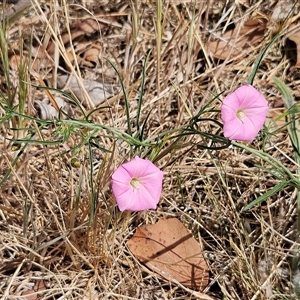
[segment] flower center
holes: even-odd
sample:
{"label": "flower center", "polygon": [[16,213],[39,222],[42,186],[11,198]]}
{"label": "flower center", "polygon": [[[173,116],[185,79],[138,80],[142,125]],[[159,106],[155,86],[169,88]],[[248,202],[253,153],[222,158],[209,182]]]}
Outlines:
{"label": "flower center", "polygon": [[139,180],[136,178],[132,178],[130,182],[130,184],[133,188],[138,189],[140,186],[141,185]]}
{"label": "flower center", "polygon": [[236,115],[239,119],[243,119],[246,115],[243,110],[238,110],[236,114]]}

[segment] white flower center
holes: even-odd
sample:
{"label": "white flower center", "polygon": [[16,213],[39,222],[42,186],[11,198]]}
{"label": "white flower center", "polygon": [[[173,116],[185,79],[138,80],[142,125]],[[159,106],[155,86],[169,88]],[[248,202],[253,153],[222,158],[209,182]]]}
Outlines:
{"label": "white flower center", "polygon": [[236,114],[236,115],[239,119],[243,119],[246,115],[243,110],[238,110]]}
{"label": "white flower center", "polygon": [[139,188],[141,184],[139,180],[136,178],[132,178],[130,182],[130,184],[133,188],[138,189]]}

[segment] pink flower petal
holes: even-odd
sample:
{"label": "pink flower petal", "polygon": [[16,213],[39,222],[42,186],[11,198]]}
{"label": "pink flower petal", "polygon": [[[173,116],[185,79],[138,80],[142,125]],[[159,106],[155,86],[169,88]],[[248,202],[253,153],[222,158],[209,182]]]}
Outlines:
{"label": "pink flower petal", "polygon": [[[127,210],[132,211],[139,211],[147,209],[155,209],[159,201],[162,189],[163,172],[148,160],[143,159],[136,157],[131,161],[123,164],[112,174],[112,190],[118,206],[121,211]],[[132,178],[136,180],[140,183],[137,187],[132,187],[131,182]]]}
{"label": "pink flower petal", "polygon": [[[223,129],[225,137],[231,140],[244,141],[252,141],[257,135],[264,123],[268,110],[268,103],[264,96],[257,91],[252,85],[245,85],[240,87],[232,93],[225,97],[222,103],[221,112],[221,117],[224,125]],[[240,119],[237,115],[238,111],[242,111],[245,116]]]}

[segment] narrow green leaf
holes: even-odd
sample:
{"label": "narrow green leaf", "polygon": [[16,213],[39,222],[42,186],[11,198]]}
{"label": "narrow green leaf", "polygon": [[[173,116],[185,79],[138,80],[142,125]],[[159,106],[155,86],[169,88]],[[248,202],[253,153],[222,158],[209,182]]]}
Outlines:
{"label": "narrow green leaf", "polygon": [[280,31],[279,33],[277,33],[267,45],[258,56],[253,65],[251,75],[250,73],[249,81],[248,79],[249,84],[253,85],[253,82],[256,74],[258,70],[260,64],[263,59],[263,58],[271,46],[281,35]]}
{"label": "narrow green leaf", "polygon": [[126,114],[127,122],[128,132],[130,136],[132,136],[132,132],[130,120],[130,111],[129,102],[125,86],[122,78],[117,68],[109,59],[105,58],[107,61],[112,67],[115,71],[120,82],[120,83],[122,90],[125,102]]}
{"label": "narrow green leaf", "polygon": [[145,62],[143,66],[142,74],[142,78],[140,90],[139,95],[137,111],[136,124],[138,135],[141,141],[143,139],[142,135],[140,131],[140,117],[142,105],[144,93],[145,86],[146,68],[149,57],[152,51],[150,50],[147,55],[146,58]]}
{"label": "narrow green leaf", "polygon": [[244,211],[246,211],[250,209],[254,206],[258,204],[259,204],[264,201],[268,198],[274,195],[288,186],[291,185],[291,181],[282,181],[264,194],[259,197],[255,200],[248,204],[243,210]]}

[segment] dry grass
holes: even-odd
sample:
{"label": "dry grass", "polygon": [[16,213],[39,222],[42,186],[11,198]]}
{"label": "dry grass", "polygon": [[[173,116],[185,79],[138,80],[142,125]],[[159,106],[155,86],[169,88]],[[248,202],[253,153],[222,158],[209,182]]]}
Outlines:
{"label": "dry grass", "polygon": [[[77,78],[79,87],[83,85],[81,78],[96,79],[108,85],[121,86],[116,74],[106,58],[116,65],[124,82],[130,105],[130,124],[135,131],[137,102],[142,76],[142,68],[149,49],[153,49],[145,73],[145,89],[141,114],[142,122],[151,112],[144,131],[149,139],[160,133],[181,127],[187,127],[193,117],[208,104],[208,110],[201,117],[207,120],[198,122],[198,130],[221,135],[219,127],[206,119],[220,120],[219,109],[222,96],[247,81],[253,64],[264,47],[271,39],[279,24],[270,20],[262,42],[245,55],[230,56],[225,60],[214,59],[205,45],[234,23],[264,14],[270,18],[274,2],[259,1],[254,4],[243,5],[237,1],[104,1],[32,1],[33,5],[22,17],[10,23],[5,32],[10,62],[1,66],[1,90],[9,102],[2,101],[0,172],[0,294],[3,299],[26,299],[22,292],[33,287],[40,279],[47,288],[38,292],[40,299],[198,299],[192,290],[168,282],[139,263],[127,249],[126,243],[138,225],[156,222],[160,218],[174,216],[181,220],[204,245],[204,254],[210,269],[210,283],[204,292],[215,299],[295,299],[291,277],[291,261],[296,247],[297,191],[292,187],[280,191],[261,204],[246,212],[241,211],[246,205],[276,185],[280,180],[273,166],[247,150],[234,146],[221,150],[212,150],[213,142],[198,134],[182,137],[173,148],[170,133],[159,144],[150,146],[131,146],[124,140],[115,138],[109,128],[87,128],[83,120],[83,112],[87,115],[95,108],[87,92],[81,100],[81,110],[66,98],[68,108],[72,113],[72,121],[43,123],[21,116],[9,115],[10,109],[19,104],[17,111],[27,116],[38,118],[35,101],[50,99],[46,90],[34,87],[44,82],[50,87],[57,88],[59,76],[68,72]],[[135,154],[152,158],[165,174],[162,198],[157,210],[138,213],[119,213],[110,190],[110,176],[115,168]],[[285,41],[281,38],[271,46],[258,71],[253,84],[269,99],[271,110],[270,121],[276,112],[284,112],[281,96],[273,81],[275,75],[288,84],[296,99],[300,96],[298,69],[293,69],[291,57],[283,52]],[[295,174],[297,168],[285,124],[282,120],[275,125],[269,122],[265,133],[249,146],[254,149],[263,150]],[[121,92],[105,100],[89,117],[95,123],[119,130],[128,130],[124,97]],[[79,30],[72,25],[88,18],[97,21],[100,29],[74,37]],[[36,59],[33,47],[38,45],[49,52]],[[85,55],[90,48],[98,49],[96,61]],[[46,141],[41,143],[22,142],[20,149],[15,139]],[[297,14],[297,6],[292,8],[291,15]],[[51,90],[50,94],[56,97],[60,94]],[[63,142],[49,143],[66,137]],[[22,85],[22,80],[34,85]],[[6,42],[1,38],[1,49]]]}

